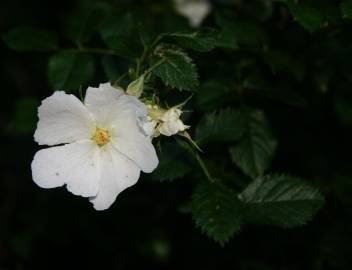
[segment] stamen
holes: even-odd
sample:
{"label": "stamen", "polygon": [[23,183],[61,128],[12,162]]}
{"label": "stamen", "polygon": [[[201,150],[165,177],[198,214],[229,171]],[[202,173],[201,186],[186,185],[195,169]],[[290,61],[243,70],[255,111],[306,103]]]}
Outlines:
{"label": "stamen", "polygon": [[94,140],[98,146],[103,146],[109,142],[111,137],[108,131],[103,129],[97,128],[96,127],[96,131],[93,137],[92,136],[92,140]]}

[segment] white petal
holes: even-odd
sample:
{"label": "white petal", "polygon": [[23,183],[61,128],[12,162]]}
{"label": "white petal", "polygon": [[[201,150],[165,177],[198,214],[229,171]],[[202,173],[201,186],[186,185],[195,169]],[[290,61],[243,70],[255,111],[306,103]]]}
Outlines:
{"label": "white petal", "polygon": [[110,83],[106,83],[104,84],[100,84],[99,88],[89,87],[86,92],[86,94],[84,102],[89,111],[93,114],[95,118],[100,124],[105,125],[108,120],[112,110],[113,110],[116,105],[116,102],[123,93],[123,90],[120,88],[115,88],[110,85]]}
{"label": "white petal", "polygon": [[34,135],[35,140],[41,145],[55,145],[65,143],[70,143],[80,139],[89,139],[94,129],[94,123],[88,111],[80,101],[75,96],[66,94],[61,91],[57,91],[51,96],[42,101],[41,105],[38,109],[39,123],[38,121],[37,129]]}
{"label": "white petal", "polygon": [[174,121],[176,122],[165,122],[160,124],[159,128],[158,128],[160,133],[166,136],[171,136],[178,133],[180,131],[180,127],[178,123],[178,121]]}
{"label": "white petal", "polygon": [[95,210],[104,210],[110,207],[112,203],[116,200],[117,195],[125,189],[135,184],[138,180],[140,173],[140,169],[132,161],[128,159],[118,152],[111,146],[107,145],[100,153],[101,168],[101,172],[99,186],[99,190],[98,194],[94,197],[90,199],[94,206]]}
{"label": "white petal", "polygon": [[161,120],[165,122],[169,122],[176,121],[180,118],[181,113],[182,113],[180,109],[175,108],[171,108],[164,113],[160,119]]}
{"label": "white petal", "polygon": [[[117,150],[133,161],[145,172],[150,172],[154,170],[158,164],[158,159],[150,138],[145,133],[143,126],[147,119],[147,107],[135,97],[128,95],[122,94],[114,98],[110,96],[110,99],[103,102],[94,102],[87,100],[86,104],[93,113],[98,122],[98,125],[111,131],[112,141]],[[99,106],[96,109],[95,106]]]}
{"label": "white petal", "polygon": [[114,121],[112,132],[112,143],[116,148],[120,152],[130,159],[134,161],[142,170],[144,172],[148,173],[153,171],[157,166],[159,161],[156,152],[149,136],[146,136],[144,132],[136,120],[135,116],[127,111],[122,114],[125,117],[116,117]]}
{"label": "white petal", "polygon": [[148,136],[153,136],[155,132],[155,129],[157,125],[157,122],[152,120],[148,120],[148,121],[143,122],[141,125],[145,135]]}
{"label": "white petal", "polygon": [[52,147],[38,151],[35,155],[31,166],[32,168],[32,176],[35,183],[42,188],[52,188],[61,186],[67,183],[67,189],[74,194],[86,197],[94,196],[98,193],[100,167],[99,166],[99,151],[98,146],[94,144],[91,140],[76,142],[71,144],[67,144],[63,146]]}

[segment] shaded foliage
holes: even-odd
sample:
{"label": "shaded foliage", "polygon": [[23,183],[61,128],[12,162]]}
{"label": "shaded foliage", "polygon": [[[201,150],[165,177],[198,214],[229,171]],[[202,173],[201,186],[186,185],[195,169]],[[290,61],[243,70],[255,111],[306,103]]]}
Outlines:
{"label": "shaded foliage", "polygon": [[[294,1],[288,0],[212,1],[212,10],[199,29],[190,28],[187,20],[176,13],[170,1],[103,1],[99,2],[77,1],[62,3],[54,10],[51,2],[13,0],[4,2],[0,14],[2,36],[0,74],[3,95],[2,126],[1,136],[3,157],[0,185],[0,269],[45,269],[53,261],[52,269],[73,268],[104,268],[128,269],[145,266],[161,269],[232,267],[238,269],[350,269],[351,212],[352,177],[350,152],[352,131],[351,22],[351,5],[349,1]],[[31,181],[30,162],[37,147],[31,138],[35,128],[37,104],[55,90],[67,90],[80,97],[85,87],[109,81],[125,87],[143,75],[145,95],[156,97],[165,106],[179,104],[193,93],[193,97],[185,107],[184,121],[191,127],[182,139],[158,138],[154,140],[160,160],[160,166],[150,175],[143,174],[137,185],[122,193],[109,211],[102,213],[94,212],[86,201],[75,198],[63,190],[40,190]],[[203,152],[196,149],[188,141],[191,136]]]}

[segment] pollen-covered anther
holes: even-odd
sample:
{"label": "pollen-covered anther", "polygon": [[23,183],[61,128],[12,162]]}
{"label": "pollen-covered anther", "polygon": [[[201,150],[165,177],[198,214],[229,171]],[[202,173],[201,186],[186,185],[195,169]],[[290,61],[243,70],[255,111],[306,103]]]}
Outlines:
{"label": "pollen-covered anther", "polygon": [[103,146],[109,142],[111,137],[109,133],[109,131],[103,129],[97,128],[96,129],[95,133],[92,138],[96,143],[99,146]]}

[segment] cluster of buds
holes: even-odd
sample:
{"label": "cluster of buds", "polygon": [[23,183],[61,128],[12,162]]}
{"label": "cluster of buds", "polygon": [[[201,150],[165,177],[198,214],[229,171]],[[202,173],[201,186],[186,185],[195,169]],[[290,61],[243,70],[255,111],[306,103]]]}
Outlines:
{"label": "cluster of buds", "polygon": [[162,108],[155,104],[147,104],[148,112],[148,120],[150,125],[153,129],[152,136],[157,137],[161,134],[167,136],[171,136],[184,131],[190,126],[185,125],[180,118],[182,113],[181,109],[177,106],[167,109]]}

